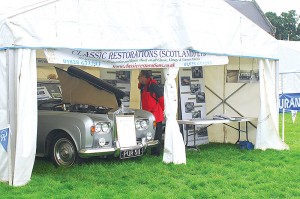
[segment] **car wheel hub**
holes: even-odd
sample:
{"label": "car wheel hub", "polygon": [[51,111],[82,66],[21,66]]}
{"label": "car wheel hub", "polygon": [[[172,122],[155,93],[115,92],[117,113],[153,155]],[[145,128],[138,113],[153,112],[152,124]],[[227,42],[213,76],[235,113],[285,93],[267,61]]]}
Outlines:
{"label": "car wheel hub", "polygon": [[65,139],[59,139],[55,145],[55,158],[58,164],[61,165],[65,166],[69,166],[73,164],[75,160],[75,150],[72,144],[69,140]]}

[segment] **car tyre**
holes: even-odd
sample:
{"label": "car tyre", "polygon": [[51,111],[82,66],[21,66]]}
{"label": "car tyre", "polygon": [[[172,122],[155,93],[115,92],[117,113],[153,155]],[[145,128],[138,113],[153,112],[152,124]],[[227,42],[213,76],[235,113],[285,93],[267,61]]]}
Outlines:
{"label": "car tyre", "polygon": [[56,136],[51,143],[50,149],[51,153],[51,157],[53,161],[53,163],[57,166],[69,167],[73,165],[75,163],[80,162],[80,158],[78,155],[76,147],[72,139],[68,136],[64,134],[59,134],[61,135]]}

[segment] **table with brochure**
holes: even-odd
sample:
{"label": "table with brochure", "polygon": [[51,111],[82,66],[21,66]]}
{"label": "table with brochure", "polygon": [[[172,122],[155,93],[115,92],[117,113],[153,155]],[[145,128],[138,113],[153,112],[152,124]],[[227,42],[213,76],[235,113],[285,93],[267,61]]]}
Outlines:
{"label": "table with brochure", "polygon": [[[239,142],[241,137],[241,133],[245,133],[246,135],[246,139],[248,142],[248,123],[252,122],[253,121],[257,121],[257,118],[245,117],[232,117],[218,116],[214,116],[214,118],[212,119],[195,119],[181,120],[177,120],[177,121],[179,125],[183,125],[183,129],[182,134],[184,133],[184,129],[186,129],[186,147],[187,145],[189,136],[194,136],[194,146],[192,147],[196,147],[196,125],[200,125],[203,128],[205,128],[215,124],[223,124],[232,128],[238,131],[238,140],[235,142],[237,143]],[[188,128],[184,128],[185,125],[192,125],[193,127],[193,133],[189,134],[189,130]],[[241,129],[241,123],[245,121],[245,129]],[[230,123],[238,123],[238,128],[234,127],[235,126],[230,125]]]}

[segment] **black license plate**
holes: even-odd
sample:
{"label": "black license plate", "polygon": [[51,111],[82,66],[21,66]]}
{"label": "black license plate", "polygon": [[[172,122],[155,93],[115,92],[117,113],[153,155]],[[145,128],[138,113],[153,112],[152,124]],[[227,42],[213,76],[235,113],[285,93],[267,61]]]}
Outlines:
{"label": "black license plate", "polygon": [[143,155],[143,148],[139,148],[141,149],[126,150],[121,151],[120,154],[120,158],[123,159],[128,158],[135,157]]}

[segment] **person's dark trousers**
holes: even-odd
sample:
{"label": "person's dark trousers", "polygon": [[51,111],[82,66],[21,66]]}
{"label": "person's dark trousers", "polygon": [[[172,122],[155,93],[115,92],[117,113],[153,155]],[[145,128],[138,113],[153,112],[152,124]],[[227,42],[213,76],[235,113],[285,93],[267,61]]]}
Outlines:
{"label": "person's dark trousers", "polygon": [[156,130],[154,139],[159,141],[159,143],[157,147],[153,148],[152,147],[151,154],[153,155],[157,155],[159,156],[161,151],[161,147],[163,143],[162,136],[162,122],[158,122],[157,124],[156,122]]}

